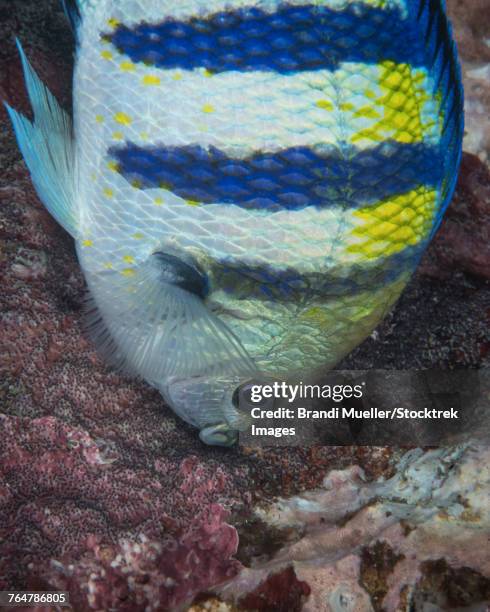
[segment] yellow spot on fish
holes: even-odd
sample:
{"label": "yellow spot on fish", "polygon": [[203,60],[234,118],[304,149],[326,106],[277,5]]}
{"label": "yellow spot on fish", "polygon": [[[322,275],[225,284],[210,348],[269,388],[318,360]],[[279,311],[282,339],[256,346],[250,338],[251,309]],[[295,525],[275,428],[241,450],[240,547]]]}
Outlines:
{"label": "yellow spot on fish", "polygon": [[120,68],[122,71],[129,72],[133,72],[135,69],[135,65],[130,61],[125,61],[120,64]]}
{"label": "yellow spot on fish", "polygon": [[125,255],[124,257],[123,255],[123,259],[126,263],[130,264],[133,264],[135,262],[134,257],[129,255]]}
{"label": "yellow spot on fish", "polygon": [[95,117],[96,122],[100,124],[104,122],[104,118],[103,115],[99,114],[98,113]]}
{"label": "yellow spot on fish", "polygon": [[119,171],[119,167],[118,163],[111,160],[107,164],[108,169],[115,172]]}
{"label": "yellow spot on fish", "polygon": [[322,99],[323,100],[319,100],[316,102],[316,106],[324,110],[331,111],[335,108],[331,101]]}
{"label": "yellow spot on fish", "polygon": [[136,274],[135,270],[132,268],[126,268],[121,271],[121,274],[128,277],[133,276]]}
{"label": "yellow spot on fish", "polygon": [[172,76],[173,80],[181,80],[182,78],[182,73],[178,72],[177,72]]}
{"label": "yellow spot on fish", "polygon": [[148,141],[149,136],[150,135],[146,132],[141,132],[140,135],[141,139],[146,141],[147,139]]}
{"label": "yellow spot on fish", "polygon": [[115,131],[114,133],[113,131],[112,138],[115,140],[121,140],[124,138],[123,133],[119,131]]}
{"label": "yellow spot on fish", "polygon": [[111,269],[113,268],[113,264],[111,262],[108,262],[104,263],[104,268],[107,269]]}
{"label": "yellow spot on fish", "polygon": [[82,241],[82,246],[85,247],[89,247],[93,246],[93,241],[89,239],[86,239]]}
{"label": "yellow spot on fish", "polygon": [[215,109],[211,104],[206,104],[202,106],[202,111],[206,113],[212,113],[216,110]]}
{"label": "yellow spot on fish", "polygon": [[112,60],[113,56],[113,55],[110,51],[106,50],[103,50],[100,55],[101,55],[102,58],[108,60]]}
{"label": "yellow spot on fish", "polygon": [[114,194],[113,190],[109,188],[104,188],[103,192],[106,197],[108,198],[112,198]]}
{"label": "yellow spot on fish", "polygon": [[116,28],[120,23],[120,21],[114,18],[110,18],[107,22],[108,26],[112,28]]}
{"label": "yellow spot on fish", "polygon": [[131,181],[131,185],[135,188],[137,189],[141,189],[142,187],[142,183],[140,180],[136,179],[135,179]]}
{"label": "yellow spot on fish", "polygon": [[376,119],[380,118],[380,115],[373,107],[369,106],[364,106],[360,108],[354,113],[355,118],[356,117],[364,117],[369,118]]}
{"label": "yellow spot on fish", "polygon": [[304,313],[305,318],[315,318],[320,316],[324,314],[324,309],[323,309],[319,307],[310,307],[312,308],[308,308]]}
{"label": "yellow spot on fish", "polygon": [[130,116],[123,112],[119,112],[114,115],[114,120],[118,123],[122,125],[129,126],[132,122],[132,120]]}
{"label": "yellow spot on fish", "polygon": [[205,77],[209,78],[213,76],[213,73],[207,69],[204,69],[203,74]]}
{"label": "yellow spot on fish", "polygon": [[401,251],[406,247],[415,245],[429,233],[432,223],[437,196],[437,191],[421,185],[416,189],[381,200],[377,204],[364,207],[352,213],[357,225],[353,230],[351,235],[359,240],[347,247],[347,252],[360,254],[364,258],[369,259],[381,256],[386,257]]}
{"label": "yellow spot on fish", "polygon": [[133,238],[137,240],[140,240],[144,238],[144,234],[141,233],[141,232],[137,232],[133,234],[132,237]]}
{"label": "yellow spot on fish", "polygon": [[161,82],[160,78],[154,75],[145,75],[142,80],[142,83],[147,86],[155,86],[160,84]]}
{"label": "yellow spot on fish", "polygon": [[351,111],[355,108],[353,104],[349,102],[347,102],[339,105],[339,108],[343,111]]}
{"label": "yellow spot on fish", "polygon": [[197,201],[191,200],[185,200],[186,204],[192,206],[198,206],[201,204]]}
{"label": "yellow spot on fish", "polygon": [[161,197],[157,197],[153,199],[155,200],[154,201],[155,205],[159,206],[163,205],[164,202],[162,198]]}

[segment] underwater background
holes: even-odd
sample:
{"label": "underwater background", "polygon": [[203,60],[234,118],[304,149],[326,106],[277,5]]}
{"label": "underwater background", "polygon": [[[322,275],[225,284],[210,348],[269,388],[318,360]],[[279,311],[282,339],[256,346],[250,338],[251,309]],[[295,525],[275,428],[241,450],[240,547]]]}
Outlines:
{"label": "underwater background", "polygon": [[[241,610],[486,610],[490,599],[490,506],[489,501],[490,445],[470,440],[456,447],[425,450],[354,446],[256,449],[241,447],[225,450],[203,446],[192,429],[174,415],[154,389],[115,374],[103,364],[80,330],[84,284],[71,239],[51,218],[37,198],[3,107],[0,111],[0,589],[68,590],[74,610]],[[490,15],[486,0],[447,2],[462,63],[465,89],[466,131],[461,171],[456,193],[439,231],[394,310],[361,346],[337,366],[346,369],[484,368],[490,366]],[[65,108],[70,109],[74,38],[57,0],[0,0],[0,97],[28,115],[30,111],[14,39],[17,35],[36,70]]]}

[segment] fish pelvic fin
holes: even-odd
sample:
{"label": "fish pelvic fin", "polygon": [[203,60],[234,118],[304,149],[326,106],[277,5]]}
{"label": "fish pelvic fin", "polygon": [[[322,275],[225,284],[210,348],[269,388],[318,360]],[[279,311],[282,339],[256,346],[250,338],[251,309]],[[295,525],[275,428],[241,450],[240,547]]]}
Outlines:
{"label": "fish pelvic fin", "polygon": [[71,118],[60,106],[55,98],[39,78],[27,59],[19,40],[17,45],[21,59],[26,85],[35,120],[32,122],[5,103],[6,109],[10,117],[20,149],[31,174],[32,181],[40,198],[50,213],[74,238],[77,234],[77,220],[74,202],[74,190],[75,160]]}
{"label": "fish pelvic fin", "polygon": [[255,365],[237,337],[205,304],[206,278],[189,260],[159,252],[152,255],[144,262],[132,269],[121,272],[110,270],[86,275],[93,299],[89,299],[85,320],[89,334],[104,357],[114,366],[123,371],[137,374],[155,386],[160,386],[168,379],[186,379],[195,377],[238,376],[249,375],[256,371]]}

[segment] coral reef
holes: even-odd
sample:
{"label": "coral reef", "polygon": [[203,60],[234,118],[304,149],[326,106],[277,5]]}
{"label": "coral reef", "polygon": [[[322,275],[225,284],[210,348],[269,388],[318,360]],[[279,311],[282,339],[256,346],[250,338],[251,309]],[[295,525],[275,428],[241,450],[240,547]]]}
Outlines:
{"label": "coral reef", "polygon": [[[490,486],[490,447],[473,447],[468,445],[450,449],[440,449],[425,452],[418,449],[409,452],[399,461],[395,475],[391,479],[366,482],[362,470],[356,467],[331,471],[325,479],[322,488],[299,496],[280,500],[256,511],[266,524],[296,530],[296,539],[287,544],[268,561],[253,564],[220,590],[223,598],[243,602],[247,593],[254,592],[267,576],[292,563],[298,580],[306,582],[313,591],[301,610],[385,610],[422,609],[425,602],[448,609],[449,603],[457,605],[481,604],[490,597],[490,558],[482,540],[488,537],[490,526],[490,509],[480,492]],[[459,577],[459,589],[445,590],[439,585],[451,575]],[[438,572],[439,588],[427,586]],[[419,599],[420,607],[413,607]]]}
{"label": "coral reef", "polygon": [[[488,598],[488,559],[484,546],[489,530],[488,505],[482,504],[487,487],[489,452],[483,447],[404,452],[398,448],[336,447],[224,450],[202,446],[193,430],[176,418],[153,389],[114,373],[102,363],[81,332],[80,319],[84,287],[71,240],[51,219],[35,195],[4,113],[0,108],[0,274],[2,281],[0,300],[0,588],[67,588],[77,610],[185,609],[196,596],[192,610],[361,610],[433,610],[478,605]],[[489,364],[489,174],[484,162],[485,131],[479,127],[486,97],[471,86],[471,70],[488,62],[478,19],[483,2],[452,3],[470,99],[467,146],[476,155],[465,154],[456,197],[427,255],[395,309],[368,340],[344,361],[343,368],[481,367]],[[0,37],[9,42],[0,48],[0,96],[29,113],[12,33],[18,34],[38,71],[67,108],[69,104],[73,42],[57,0],[14,2],[0,0]]]}
{"label": "coral reef", "polygon": [[219,504],[211,504],[192,522],[180,537],[154,541],[142,536],[136,541],[122,541],[114,546],[100,545],[94,537],[88,543],[88,551],[81,557],[76,565],[55,561],[48,567],[41,565],[35,568],[39,577],[50,587],[70,592],[70,602],[74,609],[117,610],[132,612],[140,612],[167,609],[174,610],[190,604],[196,595],[211,585],[217,585],[233,577],[240,570],[240,564],[230,558],[237,550],[238,538],[235,529],[225,523],[226,513]]}

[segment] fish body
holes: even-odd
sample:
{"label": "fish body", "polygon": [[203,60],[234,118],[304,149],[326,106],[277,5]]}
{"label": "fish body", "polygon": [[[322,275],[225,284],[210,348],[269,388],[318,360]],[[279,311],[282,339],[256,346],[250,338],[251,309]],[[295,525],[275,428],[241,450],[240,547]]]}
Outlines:
{"label": "fish body", "polygon": [[[199,428],[204,442],[228,444],[240,422],[231,397],[238,384],[256,375],[279,377],[304,376],[333,366],[371,332],[400,295],[443,215],[454,188],[460,158],[463,123],[460,71],[443,4],[438,0],[228,0],[184,0],[79,0],[75,16],[78,43],[73,90],[73,127],[22,57],[35,113],[34,126],[10,108],[17,135],[38,191],[53,215],[73,234],[91,297],[87,316],[94,338],[109,359],[155,385],[180,417]],[[55,150],[45,162],[49,170],[41,177],[32,152],[36,139]]]}

